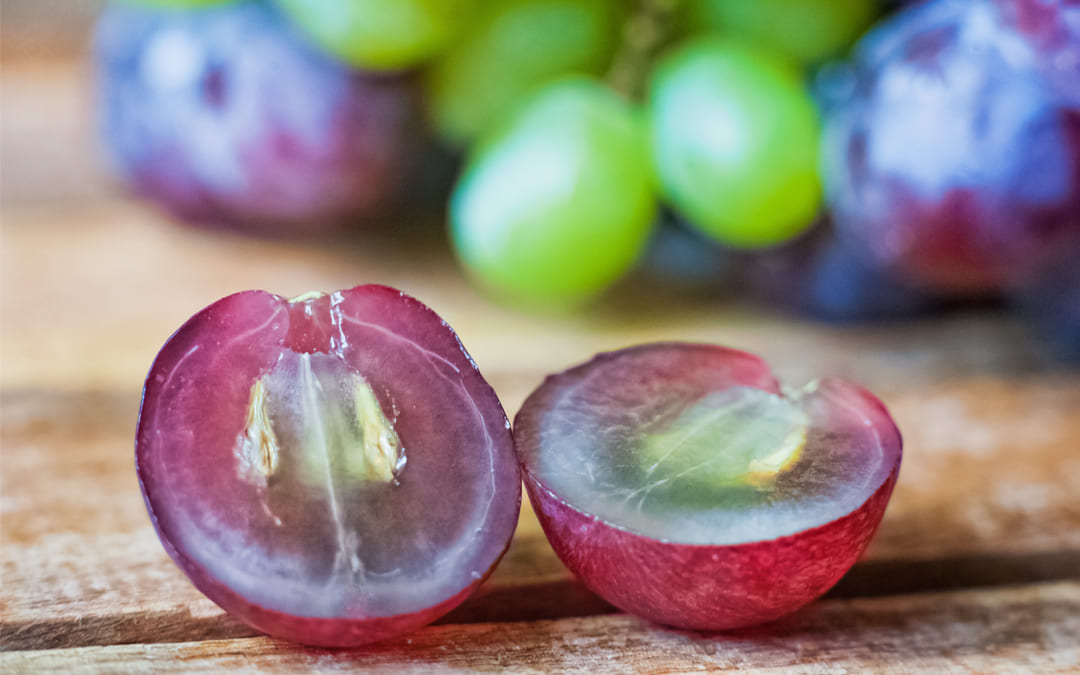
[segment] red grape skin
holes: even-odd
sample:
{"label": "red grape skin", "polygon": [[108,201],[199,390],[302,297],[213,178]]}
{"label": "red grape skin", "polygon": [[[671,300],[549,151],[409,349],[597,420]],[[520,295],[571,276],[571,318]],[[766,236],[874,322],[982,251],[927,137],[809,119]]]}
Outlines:
{"label": "red grape skin", "polygon": [[[520,481],[507,420],[498,401],[451,329],[431,310],[392,288],[362,286],[293,303],[259,290],[232,295],[199,312],[167,341],[147,378],[136,441],[136,466],[149,514],[167,551],[201,591],[234,615],[272,636],[323,646],[347,646],[378,640],[424,625],[458,604],[487,577],[510,542],[520,503]],[[362,376],[401,440],[406,460],[391,482],[353,480],[339,470],[323,484],[295,478],[303,469],[304,449],[282,447],[278,470],[261,481],[252,481],[239,454],[253,383],[290,361],[319,364],[324,388],[352,372]],[[287,423],[272,418],[278,437],[286,441]],[[355,552],[352,571],[340,555]]]}
{"label": "red grape skin", "polygon": [[[779,386],[763,362],[744,352],[703,345],[659,343],[599,355],[592,361],[551,377],[527,399],[515,421],[518,457],[522,462],[526,488],[545,532],[561,560],[594,592],[621,609],[663,624],[697,630],[727,630],[771,621],[815,599],[836,583],[865,550],[883,515],[900,469],[901,437],[883,404],[865,390],[838,380],[825,379],[807,399],[821,426],[808,441],[827,453],[839,450],[835,457],[869,458],[869,474],[843,476],[850,467],[814,467],[808,471],[827,470],[859,487],[860,505],[807,529],[776,537],[725,544],[690,544],[648,535],[584,509],[553,487],[559,478],[545,474],[542,453],[559,451],[559,444],[551,442],[558,407],[570,392],[610,389],[612,393],[603,406],[594,400],[595,410],[611,403],[640,415],[635,405],[646,398],[691,395],[696,391],[748,385],[778,395]],[[595,421],[599,428],[614,435],[615,417]],[[836,449],[837,438],[859,439],[854,446]],[[612,458],[620,464],[633,455],[621,450]],[[814,504],[814,514],[831,507]]]}

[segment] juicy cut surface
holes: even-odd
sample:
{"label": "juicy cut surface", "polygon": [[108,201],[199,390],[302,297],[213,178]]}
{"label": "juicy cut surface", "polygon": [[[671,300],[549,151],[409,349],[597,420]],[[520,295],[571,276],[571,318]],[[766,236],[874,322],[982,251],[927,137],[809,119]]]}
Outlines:
{"label": "juicy cut surface", "polygon": [[228,296],[195,316],[165,345],[148,377],[137,441],[138,468],[149,510],[170,553],[200,587],[222,585],[259,607],[296,616],[362,618],[417,612],[454,597],[486,576],[506,547],[516,522],[521,491],[509,427],[499,402],[450,328],[422,304],[390,288],[365,286],[328,295],[310,294],[292,301],[260,291]]}
{"label": "juicy cut surface", "polygon": [[525,405],[517,421],[518,451],[527,474],[575,509],[623,529],[660,540],[686,544],[738,544],[794,534],[841,518],[861,506],[888,478],[899,459],[899,438],[880,403],[858,388],[836,380],[825,380],[795,392],[782,392],[765,364],[749,354],[705,345],[661,344],[601,355],[589,363],[548,379]]}

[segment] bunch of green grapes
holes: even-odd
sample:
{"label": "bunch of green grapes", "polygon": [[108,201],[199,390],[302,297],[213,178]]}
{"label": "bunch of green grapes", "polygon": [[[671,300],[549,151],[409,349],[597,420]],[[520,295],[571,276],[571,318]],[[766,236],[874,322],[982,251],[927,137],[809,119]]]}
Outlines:
{"label": "bunch of green grapes", "polygon": [[450,201],[450,225],[457,254],[472,277],[497,295],[536,306],[567,306],[589,301],[631,270],[651,242],[658,205],[667,204],[686,222],[717,242],[735,248],[766,248],[796,237],[813,223],[823,200],[818,171],[819,117],[807,84],[807,69],[846,49],[875,16],[873,0],[730,0],[646,1],[626,4],[584,0],[503,0],[489,3],[430,71],[430,103],[436,130],[453,145],[468,145],[466,164]]}
{"label": "bunch of green grapes", "polygon": [[[815,218],[822,200],[818,168],[819,117],[805,79],[809,68],[845,50],[875,16],[875,0],[334,0],[269,0],[317,47],[349,65],[362,70],[419,70],[431,126],[442,141],[466,157],[449,206],[452,240],[460,260],[479,284],[506,298],[534,305],[567,306],[590,300],[628,272],[649,244],[659,204],[667,205],[700,233],[730,247],[761,248],[787,241],[805,230]],[[195,8],[223,0],[136,0],[154,6]]]}

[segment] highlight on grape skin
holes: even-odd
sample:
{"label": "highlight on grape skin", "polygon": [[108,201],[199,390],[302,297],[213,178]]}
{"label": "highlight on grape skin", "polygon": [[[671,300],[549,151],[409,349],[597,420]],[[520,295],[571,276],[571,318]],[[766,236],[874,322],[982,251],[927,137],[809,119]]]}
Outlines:
{"label": "highlight on grape skin", "polygon": [[717,346],[660,342],[598,355],[592,361],[549,377],[526,401],[515,420],[516,447],[530,499],[548,538],[561,559],[590,589],[619,608],[663,624],[689,629],[726,630],[772,621],[812,601],[833,586],[863,553],[882,517],[900,469],[901,437],[884,406],[866,390],[840,380],[826,379],[796,391],[782,389],[765,364],[753,355]]}
{"label": "highlight on grape skin", "polygon": [[136,438],[136,467],[148,511],[167,552],[202,592],[236,617],[272,636],[314,645],[347,646],[385,639],[427,624],[459,604],[485,579],[507,548],[516,524],[520,502],[520,480],[509,423],[499,402],[452,330],[431,310],[395,289],[368,285],[330,294],[312,293],[290,300],[258,290],[230,295],[196,314],[164,345],[147,378]]}

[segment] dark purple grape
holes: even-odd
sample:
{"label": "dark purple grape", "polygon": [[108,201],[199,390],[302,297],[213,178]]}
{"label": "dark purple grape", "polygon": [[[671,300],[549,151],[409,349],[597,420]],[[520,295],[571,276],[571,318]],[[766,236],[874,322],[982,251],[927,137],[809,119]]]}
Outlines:
{"label": "dark purple grape", "polygon": [[1080,0],[994,0],[1000,18],[1006,29],[1012,31],[1023,40],[1035,65],[1051,85],[1071,105],[1080,105]]}
{"label": "dark purple grape", "polygon": [[393,194],[404,173],[412,147],[416,105],[412,82],[401,76],[376,76],[349,69],[306,46],[279,15],[261,3],[244,2],[196,11],[176,13],[116,5],[104,13],[97,28],[96,45],[100,114],[105,145],[122,177],[139,193],[184,219],[259,231],[298,233],[331,228],[372,213]]}
{"label": "dark purple grape", "polygon": [[861,252],[837,237],[826,224],[820,224],[812,232],[789,244],[762,252],[741,254],[737,262],[739,280],[751,294],[771,304],[826,321],[849,322],[911,317],[935,309],[939,303],[927,293],[895,278],[866,258]]}
{"label": "dark purple grape", "polygon": [[1024,61],[1005,48],[989,0],[934,0],[901,12],[873,32],[860,44],[854,96],[830,114],[824,146],[828,194],[839,232],[874,262],[906,280],[944,294],[969,295],[995,293],[1036,269],[1056,250],[1080,245],[1080,110],[1065,109]]}

